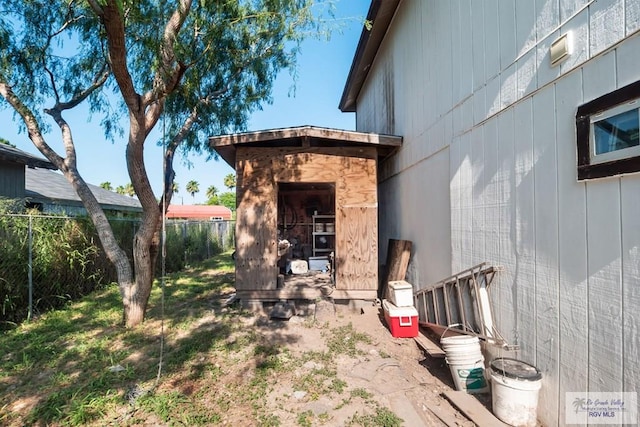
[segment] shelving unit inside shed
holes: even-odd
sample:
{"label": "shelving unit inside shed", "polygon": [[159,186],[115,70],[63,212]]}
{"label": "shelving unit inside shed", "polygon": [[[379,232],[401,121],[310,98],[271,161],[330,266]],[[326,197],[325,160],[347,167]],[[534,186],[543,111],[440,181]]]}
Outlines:
{"label": "shelving unit inside shed", "polygon": [[313,227],[312,251],[314,257],[326,255],[328,256],[331,252],[335,251],[335,215],[313,215],[312,223]]}
{"label": "shelving unit inside shed", "polygon": [[[310,258],[318,256],[329,256],[336,246],[335,223],[335,185],[331,183],[279,183],[277,200],[278,204],[277,226],[278,234],[278,239],[285,239],[291,243],[291,249],[285,258],[290,259],[303,259],[309,261]],[[282,259],[281,266],[286,265],[286,259]]]}

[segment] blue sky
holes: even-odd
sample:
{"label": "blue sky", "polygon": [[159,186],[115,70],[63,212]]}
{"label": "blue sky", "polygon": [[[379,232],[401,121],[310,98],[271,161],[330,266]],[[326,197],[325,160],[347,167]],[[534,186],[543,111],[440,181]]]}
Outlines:
{"label": "blue sky", "polygon": [[[298,77],[295,86],[295,97],[292,93],[294,81],[286,69],[276,80],[273,95],[273,103],[254,113],[248,125],[249,131],[304,125],[311,125],[345,129],[355,129],[355,117],[353,113],[343,113],[337,108],[369,5],[371,0],[340,0],[335,3],[336,25],[340,30],[334,30],[330,40],[308,39],[303,43],[298,61]],[[127,184],[130,180],[125,165],[125,138],[112,143],[104,138],[98,125],[99,117],[88,123],[86,110],[79,109],[65,115],[72,127],[77,150],[78,168],[85,181],[97,185],[108,180],[114,187]],[[221,159],[205,161],[206,156],[189,156],[190,168],[183,159],[178,157],[174,161],[179,192],[172,201],[178,204],[204,203],[206,190],[211,185],[215,185],[219,191],[226,191],[222,178],[234,170]],[[0,137],[5,138],[22,150],[41,156],[24,132],[18,133],[17,126],[13,125],[13,111],[9,109],[5,101],[0,98]],[[146,167],[156,195],[160,194],[162,183],[162,150],[154,144],[161,134],[160,123],[146,144]],[[45,138],[58,152],[62,152],[59,133],[54,131]],[[200,192],[193,197],[185,191],[186,183],[191,180],[199,182]]]}

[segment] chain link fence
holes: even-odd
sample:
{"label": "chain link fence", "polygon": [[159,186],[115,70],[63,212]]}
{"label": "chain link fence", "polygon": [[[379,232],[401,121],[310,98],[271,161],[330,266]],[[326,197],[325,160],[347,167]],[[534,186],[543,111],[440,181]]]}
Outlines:
{"label": "chain link fence", "polygon": [[[88,218],[8,214],[0,214],[0,330],[6,328],[44,312],[59,307],[72,300],[116,281],[115,270],[102,250],[95,228]],[[166,221],[165,272],[179,271],[192,263],[204,260],[233,247],[235,224],[231,221]],[[112,219],[111,224],[115,235],[123,249],[132,257],[133,238],[140,222],[132,219]],[[161,258],[155,274],[159,277],[161,273]]]}

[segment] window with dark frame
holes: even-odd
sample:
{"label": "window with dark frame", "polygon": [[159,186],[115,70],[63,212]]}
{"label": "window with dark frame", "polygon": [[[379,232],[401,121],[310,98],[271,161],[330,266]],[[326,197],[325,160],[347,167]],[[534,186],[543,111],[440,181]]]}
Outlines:
{"label": "window with dark frame", "polygon": [[578,179],[583,180],[640,172],[640,141],[639,137],[640,111],[640,80],[593,100],[579,107],[576,115]]}

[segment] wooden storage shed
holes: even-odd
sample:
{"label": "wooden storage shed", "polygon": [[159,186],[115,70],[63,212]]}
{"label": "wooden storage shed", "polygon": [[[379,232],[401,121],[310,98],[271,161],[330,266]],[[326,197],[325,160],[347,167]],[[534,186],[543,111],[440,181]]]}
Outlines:
{"label": "wooden storage shed", "polygon": [[[235,168],[237,176],[236,269],[236,288],[238,298],[245,301],[271,301],[287,299],[310,299],[329,294],[336,300],[368,300],[377,298],[378,280],[378,221],[377,162],[379,157],[388,155],[402,143],[401,137],[306,126],[211,137],[210,144],[228,164]],[[295,264],[302,261],[310,268],[307,274],[295,274]]]}

